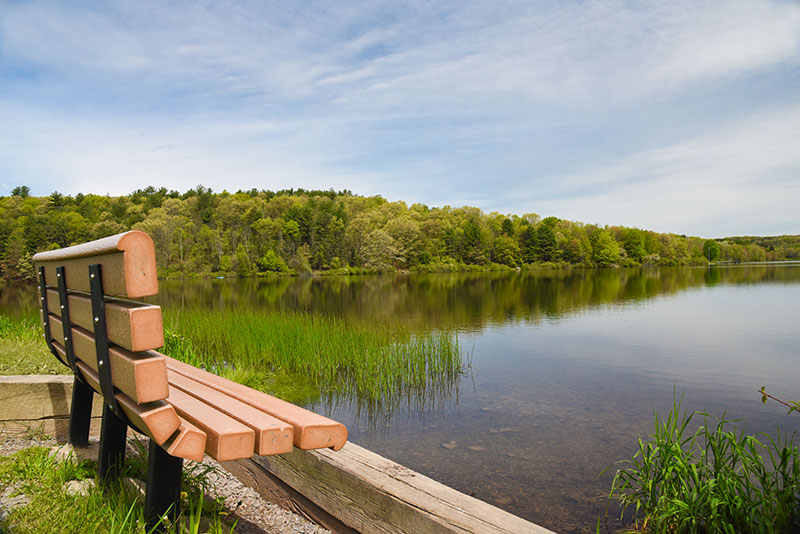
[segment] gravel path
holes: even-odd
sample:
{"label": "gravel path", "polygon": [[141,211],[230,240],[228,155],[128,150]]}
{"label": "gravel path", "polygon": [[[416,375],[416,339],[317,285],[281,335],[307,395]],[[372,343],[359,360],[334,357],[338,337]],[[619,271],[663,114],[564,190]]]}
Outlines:
{"label": "gravel path", "polygon": [[[321,527],[294,513],[287,511],[264,499],[252,489],[245,486],[235,477],[223,469],[212,459],[207,456],[203,463],[217,468],[206,476],[211,487],[210,496],[223,498],[226,506],[234,517],[238,517],[239,521],[235,530],[236,534],[329,534],[328,530]],[[0,455],[8,455],[31,446],[42,446],[60,448],[59,444],[54,439],[40,440],[11,439],[0,442]],[[0,516],[3,509],[16,504],[4,498],[6,492],[2,491],[0,498]]]}

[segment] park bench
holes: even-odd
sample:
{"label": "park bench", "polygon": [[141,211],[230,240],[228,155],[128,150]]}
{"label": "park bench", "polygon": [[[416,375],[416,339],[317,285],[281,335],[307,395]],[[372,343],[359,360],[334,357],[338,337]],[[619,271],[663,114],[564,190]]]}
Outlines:
{"label": "park bench", "polygon": [[103,406],[98,459],[98,477],[105,485],[119,478],[124,461],[128,426],[149,438],[145,509],[148,526],[155,526],[167,512],[174,522],[178,515],[183,459],[201,461],[205,453],[219,461],[249,458],[255,455],[287,454],[294,449],[343,448],[348,433],[342,424],[305,409],[156,352],[164,343],[161,307],[129,299],[155,295],[158,291],[154,244],[145,232],[132,231],[75,246],[38,253],[32,257],[38,273],[42,323],[47,344],[52,353],[75,373],[68,436],[69,442],[76,446],[87,445],[94,392],[102,396]]}

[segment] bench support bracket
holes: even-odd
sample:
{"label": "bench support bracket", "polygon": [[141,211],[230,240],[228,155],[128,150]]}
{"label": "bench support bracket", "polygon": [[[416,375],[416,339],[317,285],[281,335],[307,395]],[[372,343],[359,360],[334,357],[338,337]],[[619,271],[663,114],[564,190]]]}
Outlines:
{"label": "bench support bracket", "polygon": [[103,404],[103,410],[97,473],[99,479],[104,485],[120,478],[125,456],[127,429],[128,425],[126,421],[118,417],[107,404]]}
{"label": "bench support bracket", "polygon": [[157,523],[167,513],[173,525],[177,519],[180,509],[180,497],[183,461],[181,458],[171,456],[151,439],[149,443],[148,466],[145,505],[145,517],[147,521],[147,528],[148,532],[158,524],[158,528],[167,526]]}
{"label": "bench support bracket", "polygon": [[94,390],[77,375],[75,375],[72,392],[72,399],[69,422],[68,439],[71,444],[75,446],[82,447],[88,445],[88,441],[90,429]]}

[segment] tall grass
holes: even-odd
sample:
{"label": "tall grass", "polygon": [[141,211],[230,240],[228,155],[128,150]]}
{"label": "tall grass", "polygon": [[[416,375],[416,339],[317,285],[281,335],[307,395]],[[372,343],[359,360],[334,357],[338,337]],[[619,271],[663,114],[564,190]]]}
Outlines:
{"label": "tall grass", "polygon": [[0,375],[43,374],[63,374],[68,373],[69,369],[58,361],[47,348],[43,338],[43,330],[39,320],[38,312],[33,311],[26,313],[0,313]]}
{"label": "tall grass", "polygon": [[289,377],[289,381],[300,386],[308,401],[318,393],[321,397],[342,396],[356,399],[367,407],[378,408],[394,405],[409,396],[423,398],[455,384],[466,367],[457,335],[449,332],[414,333],[392,326],[312,314],[248,310],[198,310],[164,314],[168,334],[165,350],[168,354],[261,389],[280,388],[281,377]]}
{"label": "tall grass", "polygon": [[[800,495],[800,458],[792,436],[778,434],[776,438],[764,434],[746,435],[723,417],[712,421],[708,415],[700,412],[681,412],[681,403],[677,400],[666,420],[655,416],[655,431],[647,442],[639,438],[638,450],[625,468],[617,470],[609,497],[620,502],[623,516],[630,514],[633,532],[716,533],[770,533],[795,532],[798,527],[798,499]],[[694,431],[690,431],[694,417],[702,417],[702,424]]]}

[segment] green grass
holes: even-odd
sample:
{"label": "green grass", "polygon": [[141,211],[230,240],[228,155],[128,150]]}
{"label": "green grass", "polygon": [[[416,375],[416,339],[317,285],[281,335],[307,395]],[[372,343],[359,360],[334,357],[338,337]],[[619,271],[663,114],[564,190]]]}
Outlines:
{"label": "green grass", "polygon": [[[95,478],[96,462],[68,459],[60,462],[48,457],[48,449],[43,447],[33,447],[0,458],[0,491],[12,496],[25,495],[27,503],[12,510],[0,525],[0,533],[19,534],[93,532],[101,534],[145,534],[147,530],[144,525],[143,505],[118,486],[105,491],[98,487],[91,488],[86,495],[68,495],[63,488],[68,481]],[[190,534],[198,533],[199,517],[208,518],[210,525],[209,534],[231,533],[234,525],[226,524],[225,513],[218,501],[203,500],[202,470],[208,467],[201,464],[191,464],[184,478],[185,499],[180,522],[188,526]],[[125,476],[143,477],[142,471],[146,463],[143,457],[135,457],[126,463]],[[169,532],[174,533],[178,531],[177,525],[173,525]]]}
{"label": "green grass", "polygon": [[0,375],[43,374],[65,374],[70,372],[68,368],[62,364],[49,352],[43,338],[43,331],[38,318],[38,313],[30,313],[12,316],[4,314],[0,315]]}
{"label": "green grass", "polygon": [[[275,395],[297,404],[308,404],[319,401],[336,402],[346,399],[371,413],[389,414],[404,401],[413,402],[416,408],[430,406],[455,394],[459,378],[468,365],[456,335],[450,332],[415,333],[403,326],[301,313],[231,309],[223,310],[165,311],[165,342],[164,353],[246,385]],[[37,313],[16,316],[0,315],[0,374],[65,374],[70,372],[46,349]]]}
{"label": "green grass", "polygon": [[[655,416],[655,431],[648,441],[639,440],[638,450],[626,468],[618,470],[614,478],[610,499],[619,501],[624,519],[629,514],[632,532],[714,533],[771,533],[794,532],[798,527],[798,499],[800,495],[800,458],[792,436],[778,434],[776,438],[764,434],[746,435],[723,417],[715,420],[700,412],[681,412],[681,402],[677,400],[666,420]],[[696,417],[703,420],[696,431],[690,431]]]}
{"label": "green grass", "polygon": [[267,390],[294,402],[306,402],[320,396],[349,397],[374,408],[395,405],[403,398],[431,396],[457,382],[466,367],[457,335],[447,332],[416,334],[395,326],[311,314],[238,310],[199,310],[165,314],[167,337],[165,353],[258,389]]}

